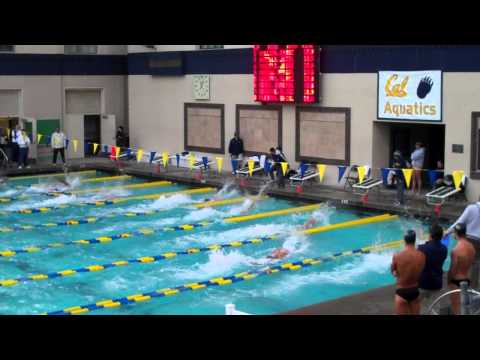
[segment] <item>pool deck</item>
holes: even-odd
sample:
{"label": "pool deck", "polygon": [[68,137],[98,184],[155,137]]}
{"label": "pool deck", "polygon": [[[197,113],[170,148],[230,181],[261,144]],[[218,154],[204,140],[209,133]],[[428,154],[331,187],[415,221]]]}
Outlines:
{"label": "pool deck", "polygon": [[[381,212],[424,218],[437,218],[432,207],[427,205],[424,197],[413,197],[407,190],[406,195],[407,207],[397,207],[393,205],[395,198],[395,191],[382,189],[369,194],[367,203],[363,203],[359,195],[355,195],[351,191],[340,188],[318,184],[303,186],[303,193],[297,193],[295,187],[286,182],[286,188],[278,189],[275,183],[265,191],[267,195],[300,201],[313,202],[326,202],[337,207],[345,207],[368,211]],[[129,174],[141,177],[159,179],[188,184],[194,186],[212,186],[220,188],[229,181],[233,181],[253,193],[257,193],[265,183],[266,177],[260,176],[241,180],[228,173],[219,174],[215,171],[208,171],[203,173],[203,178],[198,177],[200,171],[192,171],[188,169],[172,167],[166,169],[144,163],[126,162],[119,168],[114,162],[104,158],[93,158],[85,160],[72,160],[69,164],[69,171],[96,170]],[[394,285],[375,289],[361,293],[287,312],[283,315],[346,315],[350,314],[363,315],[393,315],[393,303]],[[61,172],[63,166],[44,165],[38,164],[29,169],[8,169],[2,172],[4,176],[19,176]],[[442,206],[439,220],[450,222],[458,217],[467,205],[466,201],[452,201]]]}

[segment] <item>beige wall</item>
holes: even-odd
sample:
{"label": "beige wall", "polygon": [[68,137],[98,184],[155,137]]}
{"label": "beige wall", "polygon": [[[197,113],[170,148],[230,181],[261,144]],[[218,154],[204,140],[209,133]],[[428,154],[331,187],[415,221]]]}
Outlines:
{"label": "beige wall", "polygon": [[[183,151],[183,103],[194,102],[192,91],[192,76],[172,77],[130,76],[128,80],[129,84],[129,119],[132,144],[148,150],[176,152]],[[321,78],[321,106],[330,107],[351,107],[351,164],[381,166],[387,165],[389,154],[389,132],[384,128],[375,127],[374,138],[374,122],[376,118],[377,92],[377,74],[323,74]],[[478,100],[480,93],[480,74],[454,73],[444,73],[443,122],[446,126],[446,139],[445,166],[447,172],[464,168],[468,176],[470,167],[470,133],[471,111],[480,111],[480,104]],[[211,80],[211,102],[225,104],[225,130],[226,150],[235,127],[235,104],[255,104],[252,99],[253,90],[252,75],[212,75]],[[295,158],[295,106],[285,105],[283,109],[283,148],[288,158],[292,163]],[[480,194],[480,181],[470,180],[468,195],[471,200]],[[327,171],[325,182],[332,185],[336,184],[338,173],[336,167],[330,167]],[[453,143],[464,144],[464,154],[452,154],[451,149]]]}
{"label": "beige wall", "polygon": [[[64,45],[15,45],[15,53],[43,54],[64,54]],[[127,54],[127,45],[98,45],[98,54],[102,55],[106,55]]]}

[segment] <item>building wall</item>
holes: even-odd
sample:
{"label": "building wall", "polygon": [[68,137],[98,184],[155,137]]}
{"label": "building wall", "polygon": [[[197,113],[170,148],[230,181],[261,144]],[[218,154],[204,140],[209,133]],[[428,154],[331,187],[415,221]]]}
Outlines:
{"label": "building wall", "polygon": [[[150,49],[142,45],[128,45],[128,53],[145,52],[153,52],[176,51],[190,51],[197,50],[199,45],[155,45],[157,49]],[[253,46],[251,45],[224,45],[224,49],[248,48]]]}
{"label": "building wall", "polygon": [[[64,54],[64,45],[15,45],[15,53],[24,54]],[[121,55],[127,53],[127,45],[98,45],[98,55]]]}
{"label": "building wall", "polygon": [[[156,77],[140,76],[129,76],[128,80],[130,133],[132,145],[141,147],[145,150],[179,152],[184,150],[183,130],[184,124],[184,102],[193,102],[192,75],[181,77]],[[322,74],[321,79],[321,107],[351,107],[351,164],[362,165],[384,166],[389,157],[389,131],[375,127],[377,98],[377,75],[373,73],[359,73],[355,74]],[[469,175],[470,163],[470,125],[472,111],[480,111],[478,96],[480,92],[480,73],[444,73],[443,122],[446,126],[446,135],[445,166],[447,172],[463,169]],[[225,104],[225,141],[226,150],[235,128],[235,104],[253,104],[253,75],[211,75],[211,103]],[[290,162],[294,164],[295,154],[295,106],[283,105],[283,148]],[[467,196],[471,199],[480,196],[480,181],[470,180]],[[330,167],[326,174],[325,183],[332,185],[336,185],[338,173],[335,167]],[[464,154],[455,154],[451,152],[452,144],[464,144]]]}

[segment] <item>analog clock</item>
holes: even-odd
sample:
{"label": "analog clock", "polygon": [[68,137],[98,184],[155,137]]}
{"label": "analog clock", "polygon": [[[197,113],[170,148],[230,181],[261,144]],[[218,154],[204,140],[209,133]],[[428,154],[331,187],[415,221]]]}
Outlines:
{"label": "analog clock", "polygon": [[210,77],[207,75],[196,75],[193,79],[193,86],[194,98],[197,100],[209,100],[210,98]]}

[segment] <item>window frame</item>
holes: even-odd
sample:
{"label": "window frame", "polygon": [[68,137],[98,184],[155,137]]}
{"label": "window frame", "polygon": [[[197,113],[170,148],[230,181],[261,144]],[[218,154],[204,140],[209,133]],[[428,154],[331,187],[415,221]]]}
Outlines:
{"label": "window frame", "polygon": [[[64,45],[64,55],[97,55],[99,54],[99,50],[98,45]],[[79,48],[78,47],[80,46],[95,46],[95,51],[94,53],[90,52],[78,52]],[[67,51],[67,47],[72,47],[70,46],[75,46],[76,51],[75,52],[71,52]]]}
{"label": "window frame", "polygon": [[[197,45],[197,49],[200,50],[221,50],[225,49],[225,45]],[[207,47],[203,48],[204,46],[208,46]]]}
{"label": "window frame", "polygon": [[[298,163],[303,161],[328,165],[335,165],[350,166],[351,158],[350,154],[351,144],[351,108],[337,107],[300,106],[296,106],[295,123],[295,158]],[[345,114],[345,158],[342,160],[317,157],[301,156],[300,151],[300,112],[333,113],[340,113]]]}
{"label": "window frame", "polygon": [[480,112],[472,112],[471,131],[471,147],[470,145],[471,150],[470,173],[470,178],[478,180],[480,179],[480,167],[478,167],[480,160],[480,156],[478,156],[478,151],[480,150],[479,145],[480,138],[479,129],[479,124]]}

